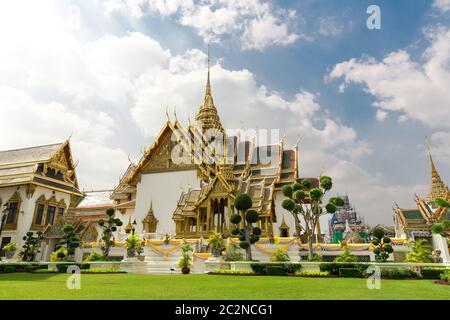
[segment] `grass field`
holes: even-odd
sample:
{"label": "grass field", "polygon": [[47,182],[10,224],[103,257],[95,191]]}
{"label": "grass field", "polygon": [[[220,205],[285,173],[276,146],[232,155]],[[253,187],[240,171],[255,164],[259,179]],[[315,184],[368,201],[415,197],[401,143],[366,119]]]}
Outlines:
{"label": "grass field", "polygon": [[126,274],[92,275],[81,275],[81,290],[68,290],[66,286],[67,274],[38,274],[16,273],[15,274],[0,274],[0,299],[137,299],[182,299],[204,300],[237,299],[279,299],[283,300],[302,299],[437,299],[450,300],[450,286],[438,285],[431,280],[382,280],[380,290],[368,290],[365,279],[334,278],[330,279],[313,278],[273,277],[220,276],[210,275],[146,275]]}

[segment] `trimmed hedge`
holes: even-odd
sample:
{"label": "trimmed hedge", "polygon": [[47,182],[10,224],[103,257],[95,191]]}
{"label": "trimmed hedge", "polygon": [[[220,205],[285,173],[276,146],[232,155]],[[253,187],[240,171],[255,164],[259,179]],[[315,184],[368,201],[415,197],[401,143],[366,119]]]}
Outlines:
{"label": "trimmed hedge", "polygon": [[253,271],[253,272],[261,274],[267,274],[267,268],[270,267],[276,266],[278,267],[282,267],[284,273],[295,273],[301,269],[301,264],[289,263],[253,263],[250,265]]}
{"label": "trimmed hedge", "polygon": [[450,270],[450,269],[443,267],[424,267],[420,269],[421,276],[425,279],[441,279],[441,275],[447,270]]}
{"label": "trimmed hedge", "polygon": [[354,269],[358,269],[362,275],[365,272],[369,266],[369,264],[365,264],[357,263],[359,264],[351,263],[321,263],[319,267],[321,272],[328,272],[332,275],[339,276],[340,274],[340,269],[345,268],[350,269],[348,268]]}
{"label": "trimmed hedge", "polygon": [[[13,272],[30,272],[34,270],[42,269],[46,269],[49,267],[45,264],[34,263],[30,264],[13,264],[0,265],[0,273],[6,273],[5,268],[8,267],[13,267],[15,271]],[[11,269],[12,268],[8,269],[11,270]]]}
{"label": "trimmed hedge", "polygon": [[12,273],[16,272],[16,267],[13,265],[6,265],[8,266],[4,266],[3,271],[5,273]]}
{"label": "trimmed hedge", "polygon": [[401,268],[399,269],[389,269],[381,270],[381,276],[382,278],[393,279],[417,278],[420,276],[416,272],[409,269]]}
{"label": "trimmed hedge", "polygon": [[362,271],[356,268],[340,268],[339,271],[339,276],[347,278],[361,278],[362,276]]}
{"label": "trimmed hedge", "polygon": [[69,262],[65,263],[58,263],[56,266],[57,269],[59,273],[67,273],[67,270],[69,266],[76,266],[80,268],[80,270],[86,270],[90,269],[90,264],[88,263],[72,263]]}
{"label": "trimmed hedge", "polygon": [[266,269],[266,274],[270,276],[283,276],[285,275],[285,271],[283,267],[281,266],[267,266]]}

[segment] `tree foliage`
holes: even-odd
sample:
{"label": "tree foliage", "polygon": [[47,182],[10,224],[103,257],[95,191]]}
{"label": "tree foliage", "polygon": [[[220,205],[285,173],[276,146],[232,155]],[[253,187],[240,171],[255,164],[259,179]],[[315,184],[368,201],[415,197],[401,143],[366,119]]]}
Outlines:
{"label": "tree foliage", "polygon": [[373,251],[374,252],[376,261],[383,262],[388,261],[386,260],[390,257],[389,256],[393,251],[392,245],[391,244],[391,240],[389,237],[385,236],[385,232],[383,228],[379,227],[377,227],[372,230],[373,241],[372,239],[372,245],[374,246]]}
{"label": "tree foliage", "polygon": [[[76,248],[80,247],[79,235],[75,233],[74,229],[72,224],[65,224],[63,228],[63,235],[56,246],[57,251],[56,256],[59,260],[63,260],[72,259],[74,256]],[[59,250],[64,249],[66,250]]]}
{"label": "tree foliage", "polygon": [[407,262],[416,263],[429,263],[433,261],[432,256],[431,248],[428,244],[427,246],[427,241],[422,239],[422,240],[413,241],[412,244],[412,250],[408,252],[408,257],[406,260]]}
{"label": "tree foliage", "polygon": [[30,262],[35,261],[36,255],[40,252],[39,249],[43,236],[42,237],[42,232],[38,231],[35,236],[33,232],[27,232],[23,239],[25,242],[19,254],[23,261],[28,262]]}
{"label": "tree foliage", "polygon": [[254,227],[253,224],[258,222],[259,218],[259,213],[253,210],[248,210],[253,206],[252,200],[250,196],[246,194],[238,194],[235,199],[235,207],[239,213],[231,215],[230,220],[231,223],[234,224],[234,229],[230,232],[234,235],[238,236],[240,242],[239,246],[246,251],[246,260],[252,260],[251,245],[259,241],[262,230],[258,227]]}
{"label": "tree foliage", "polygon": [[[297,238],[303,233],[307,239],[308,247],[308,259],[312,260],[314,256],[312,245],[313,243],[320,216],[327,213],[333,213],[344,204],[342,199],[335,197],[331,198],[324,207],[323,200],[326,193],[332,189],[333,183],[332,178],[328,176],[322,175],[319,179],[319,187],[311,188],[313,183],[308,179],[303,179],[298,181],[291,185],[284,186],[281,191],[286,198],[282,202],[282,207],[291,213],[294,218]],[[300,216],[304,221],[304,226],[301,225]]]}
{"label": "tree foliage", "polygon": [[103,246],[101,247],[103,254],[104,258],[107,258],[109,256],[110,248],[114,245],[114,241],[112,240],[113,236],[113,232],[117,231],[117,227],[119,227],[123,224],[121,220],[115,217],[115,210],[112,208],[105,210],[108,217],[107,222],[102,219],[99,221],[99,225],[101,226],[103,230],[102,234]]}

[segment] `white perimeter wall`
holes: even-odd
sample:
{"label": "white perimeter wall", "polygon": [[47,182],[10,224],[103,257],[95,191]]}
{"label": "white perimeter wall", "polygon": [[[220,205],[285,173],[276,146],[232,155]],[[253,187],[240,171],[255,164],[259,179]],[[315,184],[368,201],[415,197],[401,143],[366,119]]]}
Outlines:
{"label": "white perimeter wall", "polygon": [[141,182],[137,185],[136,206],[135,214],[137,222],[137,232],[142,233],[143,229],[142,221],[148,213],[151,201],[153,204],[153,209],[155,216],[159,221],[157,228],[157,233],[163,234],[170,233],[175,236],[175,224],[172,219],[172,215],[179,199],[182,191],[187,191],[189,187],[194,188],[200,188],[200,182],[197,176],[197,170],[188,170],[184,171],[144,174],[142,175]]}

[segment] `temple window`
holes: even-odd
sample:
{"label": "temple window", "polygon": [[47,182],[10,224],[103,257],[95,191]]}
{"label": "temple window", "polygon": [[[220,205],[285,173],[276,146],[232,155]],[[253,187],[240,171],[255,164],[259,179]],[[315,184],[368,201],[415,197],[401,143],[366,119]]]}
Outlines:
{"label": "temple window", "polygon": [[55,216],[56,208],[55,206],[49,206],[47,209],[46,219],[45,221],[45,225],[52,225],[54,221]]}
{"label": "temple window", "polygon": [[41,203],[38,203],[36,207],[36,212],[34,222],[35,225],[40,225],[42,224],[45,208],[45,204]]}
{"label": "temple window", "polygon": [[5,230],[12,230],[16,229],[17,225],[18,215],[20,208],[21,200],[20,195],[16,192],[9,200],[7,204],[8,206],[8,212],[7,217],[5,223]]}
{"label": "temple window", "polygon": [[54,224],[56,216],[63,216],[65,212],[66,206],[64,200],[57,202],[54,196],[48,200],[46,200],[43,194],[36,202],[36,203],[32,226],[32,229],[39,230],[43,229],[45,226]]}
{"label": "temple window", "polygon": [[10,202],[9,205],[8,211],[8,215],[6,220],[6,224],[16,224],[17,220],[17,216],[19,205],[19,203],[17,202]]}

